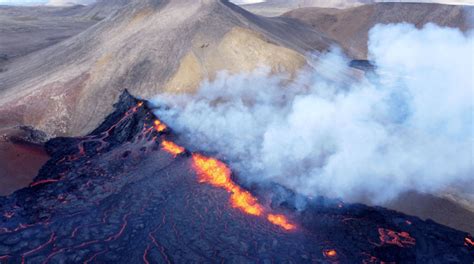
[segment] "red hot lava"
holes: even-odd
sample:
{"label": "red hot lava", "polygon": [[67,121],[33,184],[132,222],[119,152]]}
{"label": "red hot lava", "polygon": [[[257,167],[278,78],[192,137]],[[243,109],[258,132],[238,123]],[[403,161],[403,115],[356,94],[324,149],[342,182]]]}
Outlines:
{"label": "red hot lava", "polygon": [[333,258],[337,257],[337,253],[336,250],[332,249],[327,249],[329,250],[324,250],[323,252],[324,256],[329,258]]}
{"label": "red hot lava", "polygon": [[161,143],[162,145],[162,149],[176,157],[178,155],[184,152],[185,150],[184,148],[178,145],[173,142],[165,140],[164,139]]}
{"label": "red hot lava", "polygon": [[410,236],[410,234],[406,232],[398,232],[388,229],[380,228],[378,229],[379,235],[379,237],[382,244],[389,244],[396,245],[400,247],[410,246],[414,246],[416,244],[416,240]]}
{"label": "red hot lava", "polygon": [[232,181],[230,177],[231,173],[230,169],[223,163],[221,161],[198,154],[193,154],[193,161],[194,167],[198,173],[200,183],[208,183],[212,185],[226,190],[231,193],[231,203],[234,208],[238,208],[248,214],[259,216],[262,214],[263,210],[262,206],[258,203],[256,198],[248,192],[242,189]]}
{"label": "red hot lava", "polygon": [[279,215],[269,214],[267,217],[268,221],[285,229],[286,230],[292,230],[296,228],[296,226],[295,225],[290,223],[284,215]]}
{"label": "red hot lava", "polygon": [[[296,229],[296,225],[292,224],[284,215],[270,214],[271,213],[266,214],[263,207],[251,193],[243,189],[231,179],[231,171],[226,164],[216,159],[196,153],[192,154],[193,166],[199,177],[199,182],[203,183],[207,183],[216,187],[222,188],[231,193],[230,200],[231,205],[247,214],[257,216],[261,216],[265,214],[268,221],[288,231]],[[178,155],[184,152],[184,148],[169,140],[163,140],[161,143],[162,149],[176,157]],[[166,125],[159,120],[155,120],[154,125],[155,129],[160,132],[166,129]]]}
{"label": "red hot lava", "polygon": [[[231,180],[231,170],[222,162],[216,159],[194,153],[192,158],[194,166],[200,178],[200,182],[204,183],[208,183],[216,187],[222,188],[231,193],[230,201],[233,207],[237,208],[250,215],[260,216],[265,213],[263,206],[258,203],[257,198],[247,191],[244,190],[234,182]],[[286,230],[294,230],[296,226],[290,223],[286,217],[282,215],[267,214],[267,220],[276,225]]]}
{"label": "red hot lava", "polygon": [[160,132],[164,132],[162,131],[166,130],[167,126],[161,122],[161,121],[157,119],[157,120],[154,121],[154,126],[156,130],[156,131]]}

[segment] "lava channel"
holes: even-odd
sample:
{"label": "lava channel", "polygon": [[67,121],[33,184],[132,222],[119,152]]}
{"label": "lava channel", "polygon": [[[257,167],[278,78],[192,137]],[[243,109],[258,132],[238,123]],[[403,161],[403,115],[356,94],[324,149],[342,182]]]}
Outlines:
{"label": "lava channel", "polygon": [[178,155],[184,152],[185,150],[184,148],[178,145],[171,141],[165,140],[164,139],[161,143],[162,145],[162,149],[174,156],[176,157]]}
{"label": "lava channel", "polygon": [[[249,192],[243,189],[231,180],[231,171],[227,165],[219,160],[196,153],[192,154],[193,166],[199,177],[199,183],[207,183],[226,190],[231,193],[230,202],[233,208],[237,208],[249,215],[259,216],[266,215],[266,219],[271,223],[289,231],[296,229],[296,225],[292,224],[284,215],[265,213],[263,206],[259,204],[257,198],[255,197]],[[169,140],[163,139],[161,143],[162,149],[175,157],[185,151],[186,149]],[[158,119],[154,121],[155,128],[159,133],[168,127]]]}
{"label": "lava channel", "polygon": [[[200,154],[195,153],[192,155],[193,165],[199,177],[199,181],[202,183],[207,183],[226,190],[231,194],[230,200],[232,207],[237,208],[244,212],[244,213],[256,216],[261,216],[266,214],[263,206],[259,204],[256,197],[233,182],[231,178],[231,171],[225,163],[213,158],[204,156]],[[294,230],[296,226],[290,223],[288,219],[283,215],[267,214],[267,220],[273,224],[289,231]]]}

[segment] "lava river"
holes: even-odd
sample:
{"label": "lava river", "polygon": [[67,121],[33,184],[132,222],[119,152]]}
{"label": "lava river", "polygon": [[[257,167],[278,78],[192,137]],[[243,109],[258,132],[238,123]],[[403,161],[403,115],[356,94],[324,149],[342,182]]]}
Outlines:
{"label": "lava river", "polygon": [[[357,204],[347,204],[321,197],[305,200],[308,205],[304,210],[295,210],[294,194],[278,185],[245,187],[238,184],[228,164],[209,155],[188,151],[169,127],[154,116],[146,104],[124,92],[114,110],[95,131],[86,136],[74,138],[55,138],[46,143],[46,148],[51,158],[43,167],[31,185],[6,197],[0,197],[0,263],[250,263],[474,263],[474,240],[471,235],[435,223],[381,208],[375,208]],[[287,193],[287,199],[279,199],[277,193]]]}

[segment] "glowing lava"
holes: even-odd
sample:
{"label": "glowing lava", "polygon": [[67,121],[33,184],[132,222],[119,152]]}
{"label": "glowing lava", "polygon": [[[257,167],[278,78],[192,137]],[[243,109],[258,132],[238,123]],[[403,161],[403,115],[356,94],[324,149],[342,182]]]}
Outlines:
{"label": "glowing lava", "polygon": [[283,215],[279,215],[269,214],[267,217],[267,218],[270,222],[283,228],[286,230],[293,230],[297,227],[289,222],[287,218]]}
{"label": "glowing lava", "polygon": [[159,120],[155,120],[154,122],[154,126],[156,130],[156,131],[161,132],[162,132],[167,129],[167,126]]}
{"label": "glowing lava", "polygon": [[164,139],[161,143],[162,145],[162,149],[171,154],[175,156],[176,156],[184,152],[185,150],[184,148],[178,145],[173,142],[165,140]]}
{"label": "glowing lava", "polygon": [[263,210],[262,206],[258,204],[257,199],[250,193],[242,189],[232,181],[230,177],[231,173],[230,169],[223,163],[221,161],[198,154],[193,154],[193,158],[194,166],[198,173],[201,183],[208,183],[214,186],[222,188],[231,193],[231,203],[234,208],[238,208],[249,214],[259,216],[262,214]]}
{"label": "glowing lava", "polygon": [[382,244],[389,244],[396,245],[400,247],[410,246],[414,246],[416,243],[416,239],[412,238],[408,232],[398,232],[388,229],[380,228],[378,229],[379,235],[379,237]]}
{"label": "glowing lava", "polygon": [[[231,177],[231,170],[222,162],[216,159],[207,157],[196,153],[192,155],[194,166],[200,178],[199,181],[202,183],[208,183],[216,187],[222,188],[231,193],[230,201],[232,206],[239,209],[248,214],[258,216],[264,215],[264,208],[258,203],[257,199],[249,192],[244,190],[232,181]],[[290,223],[288,219],[283,215],[268,214],[266,219],[270,222],[288,231],[296,229],[295,225]]]}
{"label": "glowing lava", "polygon": [[[264,214],[264,210],[263,206],[259,204],[257,198],[255,197],[249,192],[243,189],[238,185],[232,181],[231,176],[232,172],[225,163],[213,158],[207,157],[197,153],[192,154],[193,166],[199,177],[199,183],[206,183],[224,189],[230,193],[230,203],[233,208],[237,208],[247,214],[256,216],[260,216]],[[266,219],[270,222],[288,231],[296,229],[295,225],[290,223],[288,219],[284,215],[268,214]],[[178,155],[184,152],[186,149],[178,145],[171,141],[163,139],[161,143],[162,149],[176,157]],[[166,129],[166,125],[157,119],[154,122],[154,126],[157,131],[160,132]]]}
{"label": "glowing lava", "polygon": [[324,256],[331,258],[333,258],[337,257],[337,253],[336,250],[332,249],[327,249],[329,250],[324,250],[323,252]]}

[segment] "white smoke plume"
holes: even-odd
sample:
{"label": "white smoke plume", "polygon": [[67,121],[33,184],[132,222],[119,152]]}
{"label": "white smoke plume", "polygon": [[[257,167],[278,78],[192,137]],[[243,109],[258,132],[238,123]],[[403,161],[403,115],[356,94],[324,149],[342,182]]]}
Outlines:
{"label": "white smoke plume", "polygon": [[276,182],[304,195],[323,195],[348,199],[363,197],[377,204],[386,201],[406,191],[435,193],[454,183],[472,184],[474,172],[473,158],[474,154],[474,37],[453,29],[427,25],[422,30],[407,24],[377,25],[370,32],[370,58],[377,67],[373,76],[365,78],[348,78],[348,60],[336,49],[318,58],[314,64],[301,72],[295,80],[288,82],[286,76],[270,75],[268,70],[260,69],[249,74],[230,75],[222,72],[213,82],[205,81],[195,95],[158,96],[154,101],[157,105],[170,107],[157,109],[156,114],[182,135],[188,146],[214,153],[229,162],[242,179],[258,182]]}

